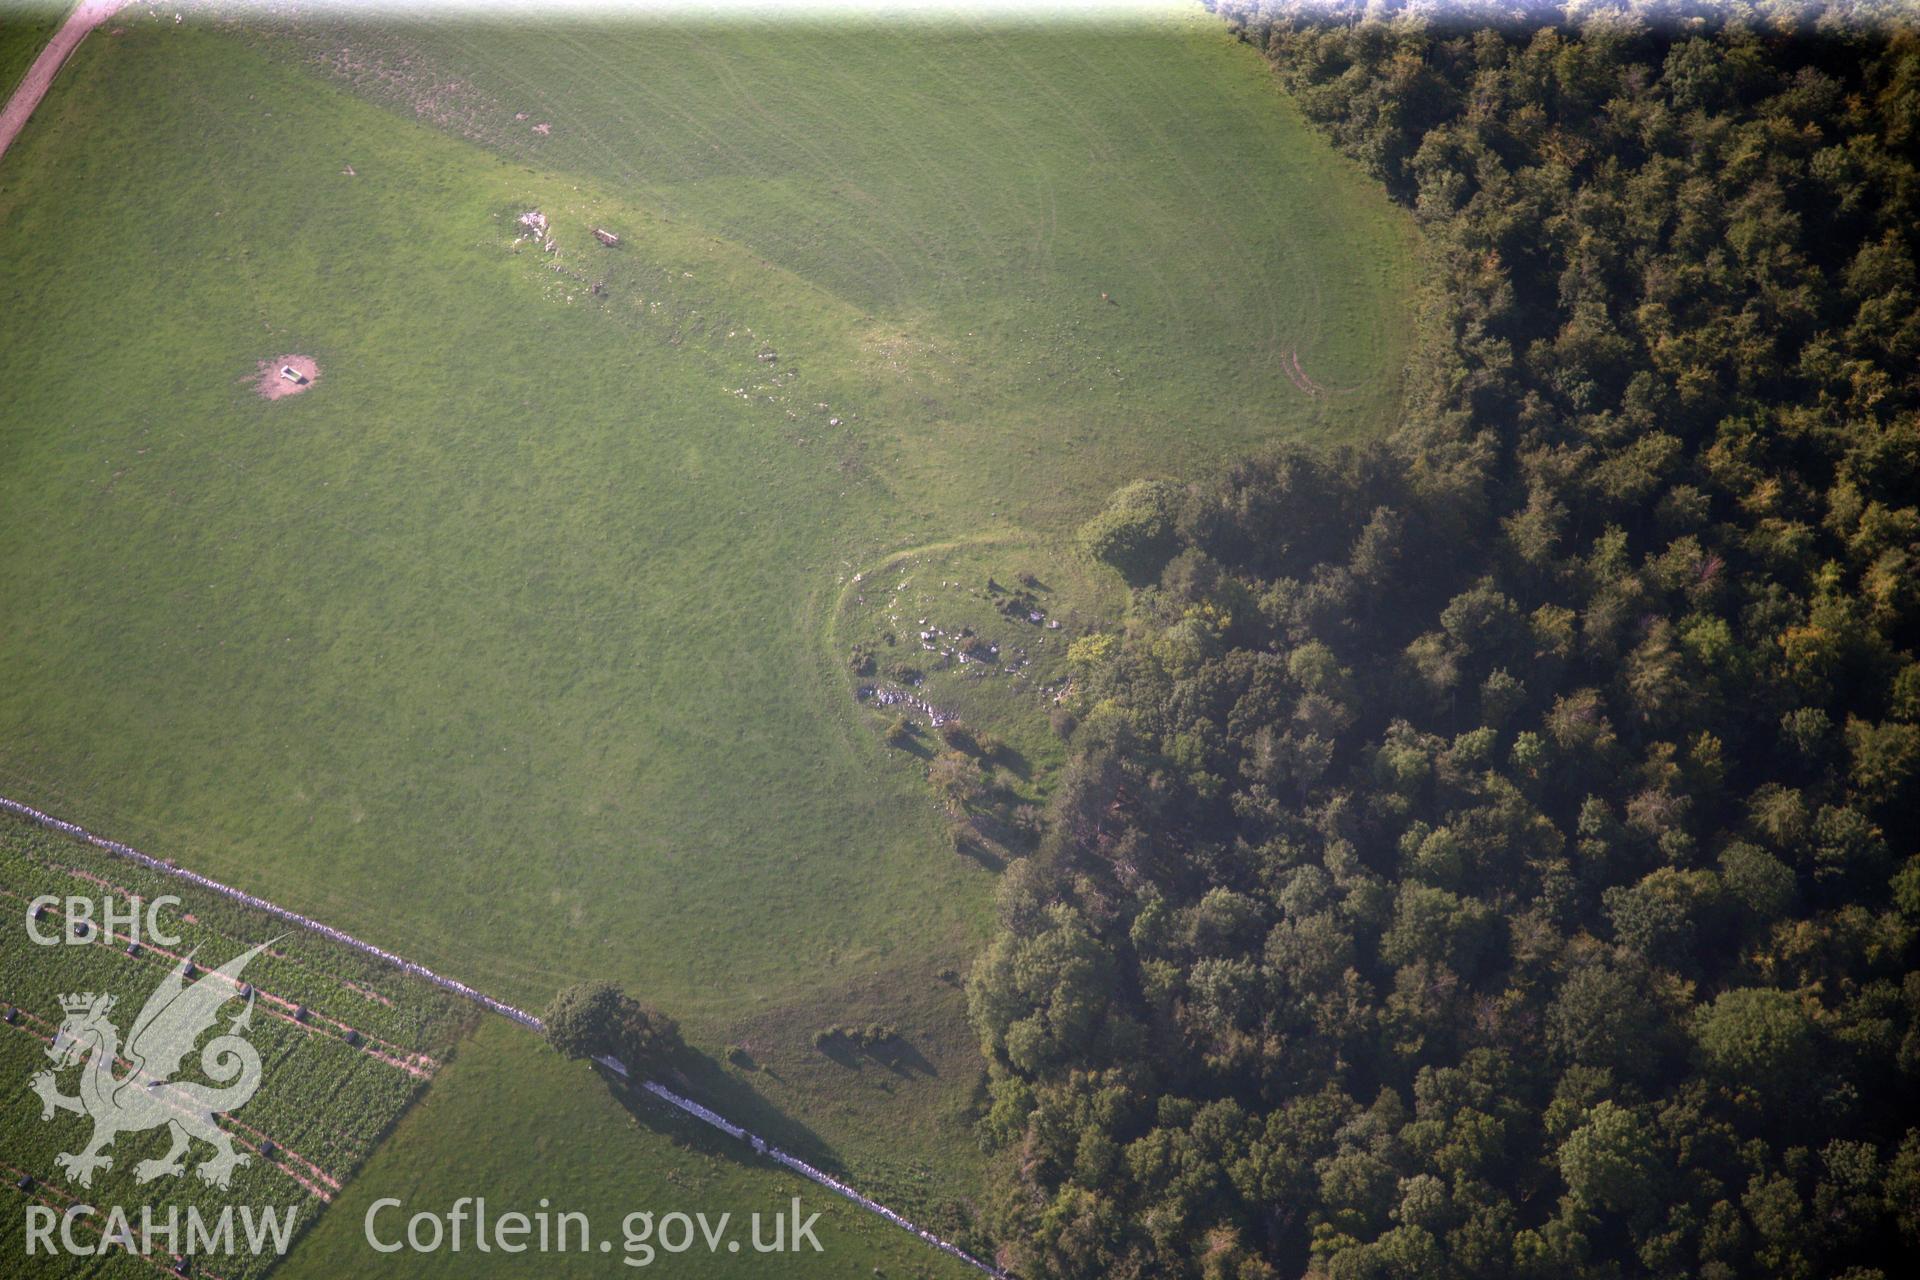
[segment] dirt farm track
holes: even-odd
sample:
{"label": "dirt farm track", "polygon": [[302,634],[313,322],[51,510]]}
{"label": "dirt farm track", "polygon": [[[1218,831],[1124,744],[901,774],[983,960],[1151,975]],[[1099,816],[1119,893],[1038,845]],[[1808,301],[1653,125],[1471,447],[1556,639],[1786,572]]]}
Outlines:
{"label": "dirt farm track", "polygon": [[88,33],[107,19],[121,7],[122,0],[87,0],[76,8],[31,65],[0,113],[0,158],[4,155],[48,90],[61,66]]}

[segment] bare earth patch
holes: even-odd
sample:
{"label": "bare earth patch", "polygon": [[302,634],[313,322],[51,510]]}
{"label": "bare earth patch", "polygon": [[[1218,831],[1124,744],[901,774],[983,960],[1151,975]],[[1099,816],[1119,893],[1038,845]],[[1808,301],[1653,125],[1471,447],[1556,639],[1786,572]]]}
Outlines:
{"label": "bare earth patch", "polygon": [[[315,383],[320,375],[319,367],[313,359],[299,355],[287,355],[259,363],[259,374],[253,383],[258,395],[271,400],[298,394],[307,390]],[[292,368],[301,380],[297,382],[283,375],[282,368]]]}

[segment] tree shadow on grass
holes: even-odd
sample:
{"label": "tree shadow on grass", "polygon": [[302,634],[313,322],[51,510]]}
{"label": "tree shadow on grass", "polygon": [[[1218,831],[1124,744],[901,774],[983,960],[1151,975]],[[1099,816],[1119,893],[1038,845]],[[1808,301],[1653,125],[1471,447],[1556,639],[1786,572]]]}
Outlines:
{"label": "tree shadow on grass", "polygon": [[935,751],[922,734],[916,729],[912,735],[902,741],[889,741],[884,744],[890,748],[912,756],[924,762],[930,763],[935,755]]}
{"label": "tree shadow on grass", "polygon": [[896,1074],[905,1077],[920,1075],[936,1078],[939,1074],[938,1070],[911,1042],[897,1036],[868,1050],[871,1057]]}
{"label": "tree shadow on grass", "polygon": [[1031,782],[1033,774],[1032,766],[1026,756],[1010,745],[1003,742],[997,744],[993,752],[984,758],[988,762],[1003,768],[1025,782]]}
{"label": "tree shadow on grass", "polygon": [[905,1038],[896,1034],[874,1043],[862,1046],[847,1035],[829,1035],[815,1043],[817,1050],[835,1064],[851,1070],[860,1070],[870,1063],[883,1067],[897,1076],[907,1078],[917,1075],[936,1077],[940,1074],[932,1062]]}
{"label": "tree shadow on grass", "polygon": [[987,870],[996,874],[1005,870],[1008,861],[986,841],[978,830],[969,827],[956,835],[954,842],[955,851],[977,863]]}
{"label": "tree shadow on grass", "polygon": [[670,1067],[625,1079],[597,1064],[593,1067],[613,1096],[640,1124],[703,1151],[745,1164],[763,1165],[767,1162],[748,1142],[736,1139],[647,1091],[642,1082],[650,1078],[676,1093],[715,1112],[733,1124],[829,1173],[839,1174],[845,1171],[836,1152],[813,1130],[780,1110],[710,1055],[689,1049],[676,1057]]}

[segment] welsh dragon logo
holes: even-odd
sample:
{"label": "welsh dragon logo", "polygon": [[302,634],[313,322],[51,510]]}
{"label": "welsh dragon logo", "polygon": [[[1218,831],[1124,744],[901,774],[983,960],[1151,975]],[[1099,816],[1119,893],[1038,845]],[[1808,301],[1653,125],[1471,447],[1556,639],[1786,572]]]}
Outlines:
{"label": "welsh dragon logo", "polygon": [[[47,1052],[56,1069],[37,1072],[31,1085],[43,1102],[43,1122],[66,1110],[94,1120],[93,1136],[79,1152],[56,1155],[56,1162],[80,1187],[90,1187],[95,1170],[112,1168],[113,1158],[103,1153],[120,1134],[167,1126],[172,1146],[162,1158],[141,1161],[133,1170],[139,1183],[183,1173],[193,1138],[213,1146],[215,1155],[197,1165],[196,1174],[209,1184],[226,1190],[234,1169],[251,1158],[234,1150],[231,1137],[214,1122],[216,1114],[235,1111],[253,1097],[263,1077],[260,1056],[241,1034],[249,1027],[254,997],[200,1053],[201,1069],[218,1087],[171,1079],[201,1036],[214,1025],[222,1005],[240,993],[239,978],[244,966],[271,943],[263,943],[188,984],[192,956],[182,959],[153,992],[130,1029],[124,1047],[109,1016],[116,999],[107,994],[81,993],[60,997],[65,1016]],[[56,1072],[80,1064],[77,1097],[59,1093]],[[117,1077],[114,1066],[123,1060],[129,1069]]]}

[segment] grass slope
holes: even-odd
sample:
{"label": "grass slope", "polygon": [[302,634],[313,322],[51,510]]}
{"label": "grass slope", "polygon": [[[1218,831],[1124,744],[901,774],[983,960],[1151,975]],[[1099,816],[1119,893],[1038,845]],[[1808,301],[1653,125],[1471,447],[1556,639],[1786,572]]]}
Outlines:
{"label": "grass slope", "polygon": [[[395,118],[302,69],[315,47],[289,36],[135,17],[82,46],[0,179],[0,788],[336,923],[511,998],[536,1005],[565,980],[604,973],[676,1013],[711,1052],[737,1040],[768,1070],[716,1068],[715,1089],[791,1118],[790,1143],[912,1207],[918,1188],[965,1183],[977,1060],[947,968],[964,968],[981,930],[991,876],[950,852],[914,764],[877,745],[830,638],[843,585],[896,549],[965,536],[1057,541],[1115,481],[1185,469],[1275,434],[1370,433],[1385,421],[1405,347],[1403,227],[1281,104],[1252,53],[1191,22],[1138,31],[965,29],[924,37],[834,29],[647,28],[532,35],[493,28],[362,34],[368,57],[458,57],[497,119],[422,112],[494,151]],[[895,1023],[916,1054],[907,1064],[835,1063],[808,1044],[819,1026]],[[308,394],[267,404],[246,387],[257,360],[311,354],[323,375]],[[560,253],[509,249],[512,217],[536,204],[554,216]],[[550,135],[513,134],[515,75],[544,87]],[[1279,371],[1293,353],[1342,394],[1306,396]],[[419,104],[407,80],[368,72],[370,92]],[[593,223],[624,234],[617,252],[588,238]]]}
{"label": "grass slope", "polygon": [[[1235,43],[1212,16],[1177,5],[1161,20],[1100,23],[910,22],[881,27],[846,21],[665,23],[299,27],[277,45],[375,97],[529,164],[575,172],[725,236],[848,301],[871,323],[862,399],[883,397],[888,464],[910,502],[944,511],[943,528],[967,531],[994,513],[1057,530],[1095,495],[1146,472],[1184,475],[1278,435],[1339,438],[1376,430],[1395,409],[1408,329],[1407,223],[1364,175],[1313,136],[1251,48]],[[1317,398],[1295,387],[1292,355],[1315,381],[1338,392]]]}
{"label": "grass slope", "polygon": [[13,87],[31,66],[60,24],[45,13],[14,12],[0,7],[0,102],[6,102],[13,93]]}
{"label": "grass slope", "polygon": [[4,102],[61,23],[52,10],[43,8],[30,9],[0,2],[0,102]]}

